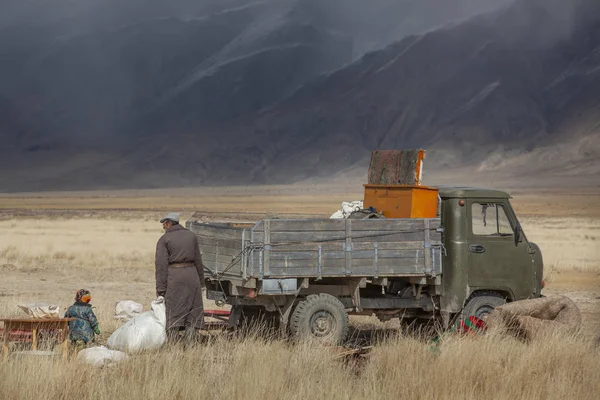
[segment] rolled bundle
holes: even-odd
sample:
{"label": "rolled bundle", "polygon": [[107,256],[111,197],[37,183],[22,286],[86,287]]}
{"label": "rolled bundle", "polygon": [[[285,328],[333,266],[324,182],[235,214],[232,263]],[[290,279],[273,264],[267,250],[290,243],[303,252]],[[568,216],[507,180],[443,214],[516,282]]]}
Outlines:
{"label": "rolled bundle", "polygon": [[513,302],[496,308],[487,316],[486,324],[489,329],[500,329],[520,338],[531,339],[543,335],[558,333],[574,333],[580,328],[582,319],[580,310],[572,300],[565,296],[554,296]]}

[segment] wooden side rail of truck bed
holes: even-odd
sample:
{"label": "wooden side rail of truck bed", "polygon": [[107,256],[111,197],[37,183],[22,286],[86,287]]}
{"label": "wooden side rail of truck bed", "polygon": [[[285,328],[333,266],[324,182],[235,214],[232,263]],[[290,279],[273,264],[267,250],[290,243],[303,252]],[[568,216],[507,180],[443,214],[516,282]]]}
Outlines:
{"label": "wooden side rail of truck bed", "polygon": [[229,224],[213,224],[188,221],[187,227],[197,235],[206,267],[223,280],[228,280],[235,284],[261,281],[267,279],[282,279],[301,278],[320,279],[338,277],[361,277],[374,278],[397,277],[434,277],[442,274],[442,231],[439,218],[424,219],[264,219],[249,227],[236,227]]}

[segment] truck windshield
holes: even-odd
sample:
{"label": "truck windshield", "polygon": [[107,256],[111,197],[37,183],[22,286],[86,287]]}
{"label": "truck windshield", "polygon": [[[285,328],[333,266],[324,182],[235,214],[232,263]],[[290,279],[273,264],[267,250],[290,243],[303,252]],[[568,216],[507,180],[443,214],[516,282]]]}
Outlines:
{"label": "truck windshield", "polygon": [[473,234],[483,236],[513,236],[513,229],[502,204],[494,203],[473,203],[472,208],[472,226]]}

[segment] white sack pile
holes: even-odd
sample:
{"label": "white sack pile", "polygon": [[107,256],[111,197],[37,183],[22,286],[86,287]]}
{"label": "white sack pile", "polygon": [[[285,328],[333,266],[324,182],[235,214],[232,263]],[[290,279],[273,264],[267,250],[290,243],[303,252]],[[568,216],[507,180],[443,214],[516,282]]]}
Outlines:
{"label": "white sack pile", "polygon": [[151,310],[140,314],[135,315],[127,322],[113,333],[109,338],[107,343],[109,348],[130,353],[138,353],[144,351],[158,350],[166,341],[166,310],[163,296],[159,298],[151,303]]}
{"label": "white sack pile", "polygon": [[114,318],[124,321],[129,321],[133,317],[142,313],[143,311],[143,305],[139,303],[129,300],[118,301],[115,305],[115,313]]}
{"label": "white sack pile", "polygon": [[341,209],[337,211],[331,215],[330,219],[345,219],[349,217],[353,212],[359,211],[363,209],[363,201],[354,201],[350,202],[342,202]]}
{"label": "white sack pile", "polygon": [[103,346],[99,346],[80,350],[77,355],[77,362],[84,363],[97,367],[111,366],[127,359],[129,357],[124,352],[111,350]]}

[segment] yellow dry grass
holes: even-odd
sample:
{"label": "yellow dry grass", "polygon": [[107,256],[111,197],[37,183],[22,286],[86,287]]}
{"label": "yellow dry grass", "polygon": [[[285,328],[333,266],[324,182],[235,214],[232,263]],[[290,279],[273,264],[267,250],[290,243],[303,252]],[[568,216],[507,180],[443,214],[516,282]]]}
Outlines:
{"label": "yellow dry grass", "polygon": [[[545,198],[530,197],[513,199],[528,238],[541,246],[546,266],[545,275],[549,282],[545,294],[566,294],[575,300],[582,310],[584,326],[580,335],[553,338],[528,344],[501,337],[457,338],[444,341],[439,355],[434,354],[422,340],[394,334],[375,346],[371,355],[360,363],[361,367],[346,363],[329,350],[304,344],[293,344],[277,339],[267,341],[259,336],[228,338],[217,336],[208,343],[184,352],[181,348],[167,348],[158,353],[138,356],[116,367],[98,370],[69,361],[26,358],[0,362],[0,399],[69,398],[94,399],[133,398],[154,399],[179,398],[237,399],[251,396],[267,399],[347,399],[406,397],[419,399],[474,398],[509,399],[563,399],[567,397],[594,399],[600,398],[600,352],[591,339],[600,332],[600,219],[593,205],[596,197],[581,195],[575,202],[581,207],[570,215],[566,203],[544,205]],[[183,211],[182,219],[189,217],[194,209],[232,214],[297,213],[331,214],[343,200],[360,199],[360,195],[308,191],[267,189],[265,193],[250,192],[244,197],[231,199],[223,188],[212,200],[209,192],[198,196],[190,192],[186,200],[164,197],[156,193],[136,198],[134,193],[115,199],[81,195],[67,198],[56,195],[0,198],[0,227],[0,316],[20,316],[17,304],[40,301],[58,304],[63,310],[72,303],[75,291],[83,287],[90,289],[103,332],[102,343],[120,324],[112,318],[115,301],[123,299],[137,300],[147,308],[154,295],[153,253],[156,241],[162,233],[156,219],[165,209]],[[378,329],[394,327],[393,323],[380,324],[373,317],[352,320],[358,329]]]}
{"label": "yellow dry grass", "polygon": [[134,399],[146,400],[181,399],[245,399],[249,397],[263,399],[379,399],[383,398],[440,399],[566,399],[595,400],[600,390],[599,349],[576,337],[555,337],[529,344],[491,336],[492,337],[449,339],[441,343],[439,355],[431,352],[427,344],[415,339],[398,337],[377,344],[367,359],[348,363],[335,352],[309,344],[292,344],[279,340],[266,341],[256,338],[226,340],[217,339],[208,344],[187,350],[166,348],[158,353],[137,356],[115,367],[98,370],[72,362],[24,359],[0,364],[0,395],[7,399]]}

